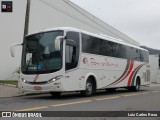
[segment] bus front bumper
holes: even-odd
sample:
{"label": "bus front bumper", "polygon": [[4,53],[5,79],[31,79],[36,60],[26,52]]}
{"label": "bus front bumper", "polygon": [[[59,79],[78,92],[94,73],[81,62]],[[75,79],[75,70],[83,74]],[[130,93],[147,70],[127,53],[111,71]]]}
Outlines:
{"label": "bus front bumper", "polygon": [[43,92],[59,92],[64,91],[62,84],[59,82],[46,84],[40,85],[42,84],[36,84],[34,85],[21,82],[19,85],[20,90],[24,92],[38,92],[36,93]]}

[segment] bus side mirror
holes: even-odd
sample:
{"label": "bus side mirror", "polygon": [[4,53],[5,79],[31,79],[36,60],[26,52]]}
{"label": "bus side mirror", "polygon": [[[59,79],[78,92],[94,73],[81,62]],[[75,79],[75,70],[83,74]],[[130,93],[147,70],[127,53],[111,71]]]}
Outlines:
{"label": "bus side mirror", "polygon": [[76,47],[78,46],[78,43],[74,40],[70,39],[66,39],[66,44],[69,45]]}
{"label": "bus side mirror", "polygon": [[13,49],[17,46],[21,46],[23,44],[15,44],[11,46],[10,52],[12,57],[15,57],[15,49]]}
{"label": "bus side mirror", "polygon": [[58,36],[57,38],[56,36],[55,43],[55,51],[60,51],[60,47],[61,43],[65,37],[63,36]]}

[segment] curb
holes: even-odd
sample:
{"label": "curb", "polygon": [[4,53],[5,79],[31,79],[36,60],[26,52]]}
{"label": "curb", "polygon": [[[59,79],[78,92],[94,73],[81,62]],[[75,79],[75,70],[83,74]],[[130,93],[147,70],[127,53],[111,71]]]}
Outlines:
{"label": "curb", "polygon": [[20,94],[21,95],[12,96],[4,97],[0,97],[0,99],[12,98],[17,97],[24,96]]}
{"label": "curb", "polygon": [[[50,92],[24,92],[20,90],[19,90],[18,94],[13,96],[0,97],[0,99],[7,98],[17,97],[26,96],[34,96],[35,95],[46,94]],[[19,89],[17,85],[8,84],[4,83],[0,83],[0,85],[8,87],[6,86],[11,87],[12,87],[16,89]]]}
{"label": "curb", "polygon": [[151,84],[150,87],[160,87],[160,84]]}
{"label": "curb", "polygon": [[25,94],[21,94],[14,96],[4,97],[0,97],[0,99],[11,98],[18,97],[29,96],[40,95],[45,94],[49,94],[47,93],[23,93]]}
{"label": "curb", "polygon": [[10,87],[13,87],[18,88],[18,86],[17,85],[7,84],[3,84]]}

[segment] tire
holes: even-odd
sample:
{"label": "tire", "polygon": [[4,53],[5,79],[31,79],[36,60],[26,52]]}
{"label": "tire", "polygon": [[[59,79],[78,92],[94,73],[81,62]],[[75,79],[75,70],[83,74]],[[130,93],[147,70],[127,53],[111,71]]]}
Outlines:
{"label": "tire", "polygon": [[95,93],[96,89],[94,82],[93,83],[91,78],[88,78],[87,82],[86,83],[86,90],[85,91],[81,91],[81,95],[86,97],[90,97],[91,96]]}
{"label": "tire", "polygon": [[54,97],[59,97],[61,93],[62,92],[50,92],[50,94]]}
{"label": "tire", "polygon": [[137,92],[140,90],[140,81],[137,77],[136,81],[136,85],[127,89],[130,91]]}
{"label": "tire", "polygon": [[134,91],[138,92],[140,89],[140,83],[139,79],[136,80],[136,84],[137,85],[133,86],[133,91]]}

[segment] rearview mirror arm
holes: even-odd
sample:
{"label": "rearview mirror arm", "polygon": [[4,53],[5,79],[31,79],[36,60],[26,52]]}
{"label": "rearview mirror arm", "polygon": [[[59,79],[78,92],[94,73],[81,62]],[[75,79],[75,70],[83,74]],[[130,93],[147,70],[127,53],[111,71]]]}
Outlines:
{"label": "rearview mirror arm", "polygon": [[23,46],[23,43],[19,44],[13,44],[11,47],[10,52],[12,57],[16,56],[14,54],[14,48],[17,46]]}

